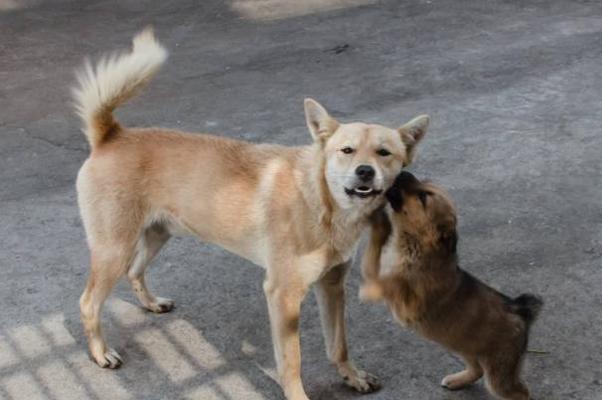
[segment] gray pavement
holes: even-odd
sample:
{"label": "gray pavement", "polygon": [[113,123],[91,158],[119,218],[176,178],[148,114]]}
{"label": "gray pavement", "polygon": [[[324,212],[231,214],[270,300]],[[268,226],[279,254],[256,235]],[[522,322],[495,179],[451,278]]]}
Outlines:
{"label": "gray pavement", "polygon": [[[527,356],[524,375],[536,399],[602,400],[602,269],[602,178],[600,173],[602,150],[602,6],[598,1],[311,0],[303,7],[295,0],[95,1],[0,0],[0,399],[283,399],[275,380],[267,312],[261,289],[262,270],[220,249],[185,238],[172,240],[154,263],[149,282],[158,294],[176,299],[177,308],[168,315],[155,315],[140,310],[127,284],[122,281],[107,304],[104,317],[107,340],[124,355],[125,365],[118,371],[101,370],[88,360],[76,303],[86,281],[88,254],[75,200],[74,179],[88,148],[68,103],[74,70],[85,57],[127,47],[133,34],[150,23],[171,52],[170,60],[148,90],[117,113],[126,125],[154,125],[220,133],[235,138],[291,144],[309,143],[302,112],[302,99],[308,95],[319,100],[339,119],[376,121],[395,126],[422,112],[432,114],[432,125],[412,171],[449,187],[460,211],[460,252],[463,267],[512,296],[528,290],[543,295],[547,305],[532,332],[531,349],[540,351]],[[348,280],[348,322],[351,353],[358,364],[381,377],[385,388],[365,399],[488,399],[482,382],[465,391],[450,393],[438,387],[439,379],[462,366],[456,357],[394,324],[384,307],[360,304],[357,299],[359,275],[356,265]],[[344,387],[325,357],[315,301],[310,295],[304,305],[302,323],[303,374],[307,392],[313,400],[362,398]]]}

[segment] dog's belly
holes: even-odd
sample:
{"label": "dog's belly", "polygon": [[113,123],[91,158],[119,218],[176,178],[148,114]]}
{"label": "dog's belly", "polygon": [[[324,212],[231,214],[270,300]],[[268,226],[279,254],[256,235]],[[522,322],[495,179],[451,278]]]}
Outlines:
{"label": "dog's belly", "polygon": [[161,225],[173,236],[192,236],[202,241],[217,245],[234,254],[246,259],[259,266],[265,267],[266,240],[259,235],[252,234],[241,237],[234,237],[231,235],[220,235],[216,232],[212,232],[211,223],[206,226],[191,226],[186,222],[169,215],[164,215],[161,219]]}
{"label": "dog's belly", "polygon": [[[207,224],[191,224],[195,221],[189,221],[169,215],[164,214],[161,218],[161,224],[174,236],[193,236],[203,241],[217,245],[232,253],[248,260],[265,269],[270,265],[270,255],[277,249],[281,247],[279,240],[287,241],[282,237],[273,238],[269,233],[260,229],[260,225],[248,224],[244,230],[234,234],[230,231],[215,230],[215,226],[220,225],[219,221],[213,220],[207,221]],[[307,248],[303,255],[297,254],[299,267],[304,277],[311,281],[315,280],[329,269],[350,260],[357,249],[358,236],[355,241],[348,237],[344,245],[336,250],[325,244],[312,248]]]}

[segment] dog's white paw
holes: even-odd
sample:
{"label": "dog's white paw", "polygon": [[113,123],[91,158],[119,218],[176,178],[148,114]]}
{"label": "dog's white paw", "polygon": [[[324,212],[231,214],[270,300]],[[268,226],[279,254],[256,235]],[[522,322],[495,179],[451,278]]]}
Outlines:
{"label": "dog's white paw", "polygon": [[156,300],[148,305],[148,309],[153,312],[158,313],[165,313],[170,311],[174,308],[175,304],[176,303],[172,300],[167,298],[157,297]]}
{"label": "dog's white paw", "polygon": [[362,302],[376,302],[382,299],[383,295],[381,286],[377,283],[373,281],[368,281],[361,285],[359,292],[359,297]]}
{"label": "dog's white paw", "polygon": [[446,375],[441,382],[441,386],[446,388],[450,390],[456,390],[461,389],[477,380],[479,376],[470,373],[470,372],[466,370],[454,374]]}
{"label": "dog's white paw", "polygon": [[381,385],[380,381],[377,377],[362,370],[357,369],[352,366],[346,366],[339,369],[339,371],[343,377],[345,384],[350,387],[361,393],[371,393],[376,391],[380,389]]}
{"label": "dog's white paw", "polygon": [[114,369],[118,368],[122,365],[123,361],[122,357],[119,354],[115,349],[108,348],[104,353],[98,356],[93,356],[93,357],[98,365],[103,368],[107,368]]}

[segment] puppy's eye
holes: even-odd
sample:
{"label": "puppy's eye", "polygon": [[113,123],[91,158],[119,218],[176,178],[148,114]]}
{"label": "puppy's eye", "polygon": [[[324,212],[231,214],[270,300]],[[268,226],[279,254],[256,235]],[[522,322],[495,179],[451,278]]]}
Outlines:
{"label": "puppy's eye", "polygon": [[352,154],[354,151],[354,149],[348,146],[345,147],[340,150],[345,154]]}
{"label": "puppy's eye", "polygon": [[377,154],[384,157],[387,156],[391,155],[391,152],[386,149],[382,148],[376,151]]}

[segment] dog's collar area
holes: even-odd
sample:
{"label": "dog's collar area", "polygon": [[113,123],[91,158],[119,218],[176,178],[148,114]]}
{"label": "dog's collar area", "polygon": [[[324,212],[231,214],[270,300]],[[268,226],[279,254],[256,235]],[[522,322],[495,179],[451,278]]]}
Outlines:
{"label": "dog's collar area", "polygon": [[345,187],[345,191],[347,195],[351,197],[356,196],[360,198],[365,198],[377,196],[382,193],[382,190],[379,190],[365,186],[360,186],[352,189],[346,188]]}

